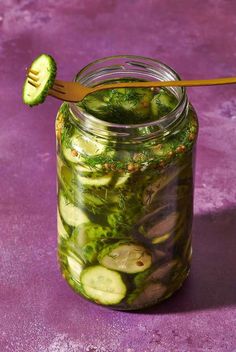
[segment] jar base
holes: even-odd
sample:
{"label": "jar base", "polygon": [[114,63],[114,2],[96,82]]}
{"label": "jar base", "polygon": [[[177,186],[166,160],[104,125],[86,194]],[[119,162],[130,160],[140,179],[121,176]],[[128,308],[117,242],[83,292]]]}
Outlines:
{"label": "jar base", "polygon": [[126,303],[114,305],[105,305],[98,302],[94,302],[88,297],[83,294],[83,290],[79,281],[72,277],[71,273],[67,269],[64,265],[60,265],[61,272],[66,281],[71,288],[85,300],[96,305],[100,306],[114,310],[121,311],[139,311],[153,307],[158,305],[168,299],[178,291],[182,287],[188,276],[190,271],[190,266],[185,267],[178,275],[178,281],[175,277],[175,283],[171,285],[171,290],[166,290],[166,293],[162,293],[162,288],[164,287],[162,284],[158,283],[153,284],[153,288],[155,288],[157,295],[160,294],[160,298],[156,299],[156,298],[146,303],[142,299],[140,304],[134,302],[132,306],[127,305]]}

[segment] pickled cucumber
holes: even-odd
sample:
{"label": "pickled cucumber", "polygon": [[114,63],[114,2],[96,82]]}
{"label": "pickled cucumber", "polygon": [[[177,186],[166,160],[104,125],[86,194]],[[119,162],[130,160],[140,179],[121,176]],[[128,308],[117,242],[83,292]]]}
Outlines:
{"label": "pickled cucumber", "polygon": [[[57,66],[55,61],[50,55],[42,54],[34,60],[29,69],[32,73],[28,73],[28,77],[25,81],[23,88],[23,100],[26,105],[32,106],[40,104],[44,102],[48,94],[49,89],[53,86],[55,79],[57,70]],[[33,79],[29,77],[32,75]]]}
{"label": "pickled cucumber", "polygon": [[107,305],[111,305],[118,304],[125,297],[127,289],[124,283],[120,274],[115,271],[106,268],[100,265],[95,265],[97,266],[92,266],[85,269],[83,271],[81,274],[81,281],[83,289],[88,296],[93,300],[102,304]]}

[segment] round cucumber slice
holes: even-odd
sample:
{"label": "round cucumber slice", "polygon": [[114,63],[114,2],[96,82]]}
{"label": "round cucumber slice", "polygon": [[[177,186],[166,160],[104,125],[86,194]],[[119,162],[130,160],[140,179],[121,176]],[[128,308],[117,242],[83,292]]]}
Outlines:
{"label": "round cucumber slice", "polygon": [[24,103],[30,106],[39,105],[37,104],[43,103],[48,94],[49,89],[53,86],[55,79],[56,75],[57,67],[55,60],[50,56],[45,54],[42,54],[34,60],[29,69],[32,72],[27,74],[30,75],[37,81],[34,81],[28,76],[24,83],[23,90],[23,99]]}
{"label": "round cucumber slice", "polygon": [[62,150],[65,157],[68,161],[76,164],[80,163],[81,164],[84,160],[87,157],[91,156],[98,155],[105,152],[107,147],[106,144],[103,144],[96,140],[96,138],[89,138],[80,134],[76,133],[71,137],[69,145],[71,146],[65,145],[62,146]]}
{"label": "round cucumber slice", "polygon": [[125,297],[127,289],[122,279],[120,274],[114,271],[99,265],[95,265],[87,268],[83,270],[80,276],[82,286],[84,291],[86,295],[97,303],[105,305],[109,305],[118,304]]}
{"label": "round cucumber slice", "polygon": [[152,262],[152,257],[143,246],[135,244],[129,243],[116,243],[116,244],[109,246],[105,248],[99,253],[98,258],[99,263],[107,268],[127,273],[131,274],[141,272],[145,270],[151,266]]}
{"label": "round cucumber slice", "polygon": [[71,226],[76,227],[82,224],[83,223],[89,222],[89,220],[85,213],[79,208],[75,206],[66,199],[64,195],[60,192],[59,199],[59,206],[60,212],[64,220],[67,224]]}

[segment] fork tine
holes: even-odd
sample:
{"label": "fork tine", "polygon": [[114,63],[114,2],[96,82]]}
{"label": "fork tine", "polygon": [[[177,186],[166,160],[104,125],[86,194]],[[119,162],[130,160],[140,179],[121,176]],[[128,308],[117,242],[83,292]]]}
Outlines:
{"label": "fork tine", "polygon": [[56,86],[64,88],[64,84],[61,83],[63,82],[56,80],[55,79],[54,86]]}
{"label": "fork tine", "polygon": [[55,91],[51,89],[50,88],[48,94],[51,95],[51,96],[61,100],[64,100],[63,95],[62,95],[59,93],[58,93]]}
{"label": "fork tine", "polygon": [[29,77],[28,79],[28,83],[35,87],[36,88],[40,86],[40,83],[35,82],[37,81],[31,80]]}
{"label": "fork tine", "polygon": [[40,72],[31,68],[29,68],[28,71],[28,73],[33,73],[31,74],[38,75],[39,73]]}
{"label": "fork tine", "polygon": [[31,73],[29,70],[28,77],[28,78],[32,79],[32,80],[37,82],[39,79],[40,78],[36,76],[31,74]]}
{"label": "fork tine", "polygon": [[50,89],[50,90],[57,93],[65,95],[63,94],[66,94],[66,92],[62,90],[61,90],[58,88],[54,86]]}

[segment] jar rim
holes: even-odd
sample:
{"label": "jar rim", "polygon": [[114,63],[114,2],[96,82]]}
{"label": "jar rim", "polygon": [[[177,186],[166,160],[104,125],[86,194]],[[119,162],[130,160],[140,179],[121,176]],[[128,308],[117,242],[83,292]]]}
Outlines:
{"label": "jar rim", "polygon": [[[105,57],[92,61],[80,70],[75,77],[75,81],[78,81],[85,85],[91,85],[91,77],[92,79],[98,74],[105,73],[107,68],[112,67],[114,74],[116,69],[122,69],[121,73],[125,74],[124,65],[132,66],[133,70],[136,67],[148,70],[142,74],[150,75],[156,80],[158,72],[158,66],[166,75],[168,79],[163,79],[163,81],[168,80],[181,80],[181,79],[177,72],[169,66],[158,60],[143,56],[133,55],[115,55]],[[86,123],[87,127],[91,128],[99,125],[112,130],[122,130],[121,135],[125,136],[136,129],[148,127],[160,130],[167,129],[176,124],[188,104],[188,101],[185,87],[175,87],[175,92],[178,92],[178,103],[173,110],[160,118],[152,121],[136,124],[122,124],[110,122],[100,119],[78,107],[75,103],[69,103],[70,110],[75,119],[79,120],[83,123]],[[107,66],[93,70],[97,66],[105,65],[107,62],[118,61],[118,59],[125,62],[117,65]],[[156,130],[154,134],[158,134]],[[102,76],[98,77],[102,79]]]}

